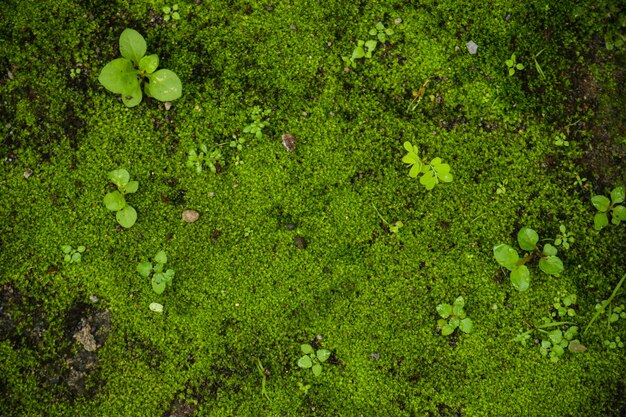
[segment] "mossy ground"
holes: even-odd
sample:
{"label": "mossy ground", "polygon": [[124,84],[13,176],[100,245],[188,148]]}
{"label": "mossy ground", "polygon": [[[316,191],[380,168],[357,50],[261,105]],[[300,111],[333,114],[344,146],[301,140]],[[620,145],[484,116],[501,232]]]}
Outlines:
{"label": "mossy ground", "polygon": [[[605,350],[602,340],[626,334],[623,322],[609,330],[600,322],[582,339],[589,351],[565,356],[556,364],[541,356],[537,347],[507,341],[541,322],[558,292],[578,293],[577,323],[584,327],[593,314],[596,301],[607,298],[624,271],[624,225],[593,231],[590,196],[625,182],[624,52],[605,50],[602,36],[614,28],[619,3],[553,4],[549,2],[403,1],[178,1],[181,21],[164,22],[161,1],[29,1],[0,4],[0,115],[2,138],[0,293],[0,416],[301,416],[619,416],[626,411],[624,350]],[[150,98],[130,110],[96,82],[101,67],[118,56],[117,39],[126,26],[140,31],[164,68],[174,70],[183,81],[184,95],[168,110]],[[561,223],[577,238],[571,249],[561,253],[566,269],[559,278],[549,277],[533,268],[531,290],[518,294],[492,256],[493,245],[513,242],[518,229],[529,225],[544,238],[554,238]],[[71,336],[82,313],[94,310],[111,312],[111,332],[97,351],[97,364],[76,387],[67,383],[72,358],[84,349]],[[140,215],[135,227],[120,231],[101,201],[110,188],[107,172],[124,167],[141,185],[128,199]],[[401,161],[406,140],[413,142],[428,160],[438,156],[451,165],[455,180],[426,192]],[[436,305],[463,296],[475,329],[471,335],[441,337],[436,330]],[[136,264],[164,249],[176,273],[173,286],[159,297],[135,271]],[[345,72],[343,59],[379,20],[396,32],[355,69]],[[196,174],[185,166],[187,152],[201,143],[220,148],[226,157],[221,172]],[[297,367],[301,343],[311,343],[333,351],[319,378]],[[242,133],[254,105],[273,112],[261,140]],[[60,245],[87,246],[80,264],[64,264]],[[504,62],[513,52],[526,67],[509,78]],[[286,153],[279,137],[286,132],[297,136],[296,152]],[[186,225],[179,217],[187,207],[201,212],[200,221]],[[241,152],[228,147],[233,134],[248,138]],[[570,147],[557,147],[552,142],[559,131],[567,135]],[[478,44],[478,55],[470,55],[464,45],[470,39]],[[165,305],[163,315],[148,310],[151,301]],[[396,235],[388,229],[397,220],[405,224]],[[428,80],[418,106],[413,95]],[[263,395],[259,362],[264,370],[267,396]],[[506,193],[496,194],[498,184],[506,181]],[[532,57],[536,57],[545,77],[540,76]],[[576,174],[588,181],[575,186]]]}

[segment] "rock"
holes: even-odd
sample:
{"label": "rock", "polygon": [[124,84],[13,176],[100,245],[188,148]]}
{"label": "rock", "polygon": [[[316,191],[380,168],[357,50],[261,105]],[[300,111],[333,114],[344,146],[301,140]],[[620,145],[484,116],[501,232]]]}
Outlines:
{"label": "rock", "polygon": [[295,150],[296,142],[296,137],[289,133],[287,133],[282,135],[282,143],[285,148],[288,152],[292,152]]}
{"label": "rock", "polygon": [[91,352],[96,351],[96,342],[94,337],[91,333],[91,326],[85,321],[83,321],[83,325],[80,330],[73,334],[74,339],[76,339],[83,347],[86,351]]}
{"label": "rock", "polygon": [[307,243],[305,239],[301,236],[299,235],[294,238],[294,245],[299,249],[304,249],[307,247]]}
{"label": "rock", "polygon": [[199,218],[199,214],[200,213],[195,210],[187,209],[189,210],[184,210],[182,214],[182,220],[188,223],[192,223],[198,220]]}
{"label": "rock", "polygon": [[478,45],[472,41],[471,40],[465,44],[470,54],[475,55],[477,52]]}

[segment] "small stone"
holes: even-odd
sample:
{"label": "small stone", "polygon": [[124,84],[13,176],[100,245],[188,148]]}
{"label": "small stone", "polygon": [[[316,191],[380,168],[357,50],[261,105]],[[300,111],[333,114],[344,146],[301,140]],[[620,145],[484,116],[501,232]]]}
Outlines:
{"label": "small stone", "polygon": [[394,19],[394,24],[397,25],[401,24],[402,23],[402,19],[401,18],[398,18]]}
{"label": "small stone", "polygon": [[282,138],[282,143],[285,148],[288,152],[292,152],[295,150],[296,142],[296,138],[293,134],[287,133],[282,135],[281,140]]}
{"label": "small stone", "polygon": [[286,228],[289,230],[295,230],[296,226],[295,224],[291,223],[290,223],[286,225]]}
{"label": "small stone", "polygon": [[169,111],[172,105],[172,103],[168,101],[164,103],[165,110],[168,111]]}
{"label": "small stone", "polygon": [[95,295],[91,295],[90,297],[89,295],[89,299],[93,304],[94,302],[94,304],[98,302],[98,297]]}
{"label": "small stone", "polygon": [[77,332],[73,336],[83,347],[86,351],[91,352],[96,351],[96,342],[91,332],[91,327],[88,323],[84,323],[84,326]]}
{"label": "small stone", "polygon": [[182,212],[182,220],[188,223],[192,223],[198,220],[199,218],[199,212],[189,209]]}
{"label": "small stone", "polygon": [[23,175],[24,175],[24,178],[29,178],[33,173],[34,172],[30,169],[26,169]]}
{"label": "small stone", "polygon": [[477,52],[478,45],[472,41],[471,40],[465,44],[470,54],[475,55]]}
{"label": "small stone", "polygon": [[301,236],[300,237],[299,235],[294,238],[294,245],[299,249],[305,249],[307,245],[307,243],[305,239]]}

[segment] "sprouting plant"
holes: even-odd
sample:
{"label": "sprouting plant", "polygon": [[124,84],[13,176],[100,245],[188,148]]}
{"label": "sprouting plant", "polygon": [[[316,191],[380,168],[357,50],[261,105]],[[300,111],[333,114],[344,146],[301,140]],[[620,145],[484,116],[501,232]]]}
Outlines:
{"label": "sprouting plant", "polygon": [[245,142],[245,138],[241,137],[237,137],[236,135],[233,135],[233,139],[230,142],[230,146],[231,148],[235,148],[239,151],[241,151],[243,149],[243,145]]}
{"label": "sprouting plant", "polygon": [[370,29],[369,34],[373,36],[376,36],[378,40],[379,41],[383,43],[386,41],[386,36],[390,36],[394,33],[392,29],[388,28],[385,28],[384,24],[382,22],[378,22],[374,27]]}
{"label": "sprouting plant", "polygon": [[297,384],[299,389],[306,395],[311,387],[311,385],[309,384],[304,384],[301,382],[299,380]]}
{"label": "sprouting plant", "polygon": [[569,146],[569,142],[565,134],[561,132],[558,132],[555,137],[554,144],[557,146],[563,146],[567,147]]}
{"label": "sprouting plant", "polygon": [[221,151],[217,148],[209,152],[208,148],[205,144],[201,144],[198,151],[195,149],[190,150],[187,157],[186,166],[194,169],[198,173],[202,172],[203,166],[208,166],[212,173],[216,173],[218,168],[223,162]]}
{"label": "sprouting plant", "polygon": [[322,373],[322,368],[321,364],[330,358],[331,352],[325,349],[318,349],[317,351],[309,344],[301,344],[301,350],[304,354],[298,361],[298,366],[306,369],[311,368],[314,376],[318,376]]}
{"label": "sprouting plant", "polygon": [[613,317],[615,322],[620,318],[626,318],[626,316],[622,316],[623,312],[621,309],[617,317],[612,315],[615,313],[610,309],[610,305],[612,301],[616,296],[619,290],[626,279],[626,273],[620,280],[614,289],[610,297],[606,300],[604,300],[595,306],[596,311],[594,315],[588,324],[583,332],[583,336],[587,332],[590,327],[603,313],[607,312],[608,307],[608,324],[610,327],[611,320]]}
{"label": "sprouting plant", "polygon": [[82,257],[82,253],[84,253],[86,249],[85,246],[78,246],[75,250],[69,245],[62,245],[61,249],[65,255],[64,256],[64,262],[69,263],[77,263],[81,262]]}
{"label": "sprouting plant", "polygon": [[554,318],[558,318],[562,320],[576,316],[576,311],[575,309],[577,297],[575,294],[563,294],[565,295],[559,293],[557,297],[554,298],[554,302],[552,305],[553,312],[552,310],[551,315]]}
{"label": "sprouting plant", "polygon": [[125,29],[120,36],[119,47],[122,58],[115,59],[107,64],[100,73],[98,80],[106,89],[116,94],[121,94],[122,100],[127,107],[137,106],[142,101],[142,82],[144,94],[163,102],[178,99],[182,94],[182,84],[179,78],[173,71],[165,69],[157,70],[160,61],[156,54],[146,56],[147,45],[143,36],[133,29]]}
{"label": "sprouting plant", "polygon": [[508,184],[508,180],[504,179],[503,181],[498,183],[498,186],[496,190],[496,194],[501,195],[502,193],[502,195],[506,193],[506,187]]}
{"label": "sprouting plant", "polygon": [[572,234],[567,232],[566,229],[565,225],[560,225],[559,228],[560,233],[558,234],[557,235],[554,241],[554,245],[557,246],[561,246],[566,250],[570,248],[570,244],[572,244],[575,240]]}
{"label": "sprouting plant", "polygon": [[522,258],[520,258],[518,252],[511,246],[504,244],[499,244],[493,247],[494,256],[498,263],[502,266],[511,271],[510,277],[513,287],[519,291],[525,291],[529,288],[530,282],[530,273],[528,268],[525,264],[539,256],[539,268],[547,274],[557,276],[564,270],[561,259],[556,256],[558,251],[553,245],[547,243],[542,247],[538,246],[539,236],[532,228],[524,227],[518,232],[517,237],[518,243],[521,249],[529,252]]}
{"label": "sprouting plant", "polygon": [[376,40],[367,40],[369,41],[358,40],[357,45],[354,49],[350,57],[344,56],[342,58],[345,63],[353,68],[356,68],[356,59],[367,58],[372,58],[372,53],[375,49],[378,43]]}
{"label": "sprouting plant", "polygon": [[149,261],[142,261],[137,266],[137,271],[143,278],[151,278],[152,287],[155,293],[162,294],[167,285],[171,285],[175,272],[174,270],[170,269],[165,270],[165,265],[167,262],[167,255],[165,251],[159,251],[154,257],[153,259],[155,263],[154,265]]}
{"label": "sprouting plant", "polygon": [[81,69],[79,68],[72,68],[70,71],[70,77],[73,79],[77,77],[81,74]]}
{"label": "sprouting plant", "polygon": [[524,65],[520,63],[517,63],[515,53],[513,53],[510,59],[506,60],[505,63],[509,70],[508,71],[509,76],[511,76],[515,74],[516,70],[522,70],[524,69]]}
{"label": "sprouting plant", "polygon": [[615,225],[619,225],[621,221],[626,221],[626,207],[619,204],[624,202],[626,195],[626,189],[622,186],[617,186],[610,193],[611,199],[608,198],[602,195],[596,195],[591,198],[592,203],[598,211],[594,216],[594,228],[598,231],[605,227],[609,224],[608,214],[611,213],[611,223]]}
{"label": "sprouting plant", "polygon": [[450,166],[442,162],[442,159],[438,157],[432,159],[430,163],[424,162],[418,155],[418,148],[407,141],[403,145],[408,153],[402,158],[402,162],[411,165],[409,176],[415,178],[421,173],[420,182],[428,190],[432,190],[437,183],[441,182],[450,182],[454,179],[450,171]]}
{"label": "sprouting plant", "polygon": [[404,225],[402,221],[397,221],[393,224],[390,224],[380,213],[373,203],[372,202],[372,206],[382,221],[387,225],[388,225],[389,229],[392,233],[397,234],[399,231]]}
{"label": "sprouting plant", "polygon": [[117,190],[108,193],[104,198],[104,203],[108,210],[116,211],[116,218],[119,224],[126,228],[130,228],[135,224],[137,217],[136,210],[126,202],[125,195],[135,193],[138,189],[139,181],[130,181],[130,174],[124,169],[120,169],[109,172],[108,177],[116,186]]}
{"label": "sprouting plant", "polygon": [[540,333],[542,339],[539,348],[539,350],[542,356],[549,357],[552,362],[558,362],[560,358],[564,355],[566,349],[574,353],[582,353],[587,350],[586,346],[581,343],[576,337],[578,333],[578,327],[569,322],[555,322],[546,316],[542,318],[543,323],[535,328],[522,333],[509,341],[512,342],[519,342],[525,347],[532,334],[535,330]]}
{"label": "sprouting plant", "polygon": [[473,323],[471,319],[467,317],[464,308],[464,297],[458,296],[452,305],[444,303],[437,305],[436,310],[442,319],[438,319],[437,326],[443,336],[447,336],[453,333],[458,328],[463,332],[467,334],[471,333],[473,328]]}
{"label": "sprouting plant", "polygon": [[587,178],[581,178],[577,172],[576,174],[576,178],[574,182],[573,181],[573,185],[577,185],[582,188],[584,188],[585,184],[585,183],[587,180]]}
{"label": "sprouting plant", "polygon": [[251,117],[253,121],[248,126],[244,127],[243,132],[248,133],[254,134],[257,139],[261,138],[263,134],[262,131],[265,127],[269,125],[268,120],[272,110],[268,109],[262,111],[259,106],[255,106],[252,110]]}
{"label": "sprouting plant", "polygon": [[540,51],[537,54],[533,55],[533,58],[537,72],[539,73],[542,78],[546,78],[544,73],[542,69],[537,60],[537,59],[541,53],[545,50],[545,48]]}
{"label": "sprouting plant", "polygon": [[178,6],[179,5],[175,4],[170,7],[171,6],[166,6],[162,7],[162,11],[164,14],[163,20],[167,23],[170,19],[174,20],[178,20],[180,19],[180,15],[178,12]]}

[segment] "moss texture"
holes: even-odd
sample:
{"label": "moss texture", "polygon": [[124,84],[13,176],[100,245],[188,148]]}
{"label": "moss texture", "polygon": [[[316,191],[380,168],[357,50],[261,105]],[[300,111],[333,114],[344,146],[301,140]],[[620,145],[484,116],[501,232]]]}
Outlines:
{"label": "moss texture", "polygon": [[[0,3],[0,158],[0,249],[0,416],[544,416],[618,416],[626,413],[624,349],[607,350],[602,341],[626,336],[623,320],[609,327],[598,321],[581,340],[589,349],[583,354],[568,353],[556,364],[541,356],[533,338],[526,347],[509,340],[539,324],[560,292],[578,294],[575,322],[583,328],[593,316],[595,303],[608,297],[624,272],[624,224],[593,231],[591,196],[626,182],[626,135],[623,49],[606,50],[604,36],[619,30],[620,2],[596,2],[418,1],[178,1],[181,20],[164,22],[161,8],[172,4],[155,1],[33,0]],[[149,98],[130,110],[96,81],[101,68],[119,55],[117,39],[127,26],[141,32],[163,67],[175,71],[183,82],[183,96],[170,107]],[[533,227],[545,241],[555,238],[561,223],[577,238],[571,248],[560,252],[566,271],[558,278],[545,275],[534,265],[530,291],[518,293],[492,256],[495,243],[513,244],[521,226]],[[140,185],[128,200],[138,211],[138,221],[131,229],[116,228],[115,216],[102,205],[104,195],[113,189],[106,173],[124,167]],[[414,143],[426,159],[440,157],[453,168],[454,181],[427,192],[401,162],[405,140]],[[462,295],[474,324],[473,334],[442,337],[437,330],[436,306]],[[168,251],[168,266],[176,270],[173,286],[158,296],[134,268],[160,250]],[[342,60],[378,21],[395,31],[371,56],[348,70]],[[108,309],[111,320],[96,352],[87,352],[74,337],[77,327]],[[217,174],[205,169],[199,175],[185,166],[188,151],[203,143],[225,155]],[[303,342],[332,351],[320,377],[296,365]],[[261,139],[243,132],[254,106],[272,110]],[[80,264],[64,264],[60,245],[87,246]],[[505,63],[513,52],[526,68],[509,77]],[[296,151],[287,153],[279,139],[286,132],[297,136]],[[184,208],[200,211],[200,221],[189,225],[180,219]],[[233,135],[247,138],[240,152],[228,145]],[[570,140],[568,148],[553,145],[559,132]],[[163,315],[148,310],[151,301],[165,305]],[[479,52],[470,56],[464,44],[473,39]],[[398,220],[404,225],[396,234],[389,229]]]}

